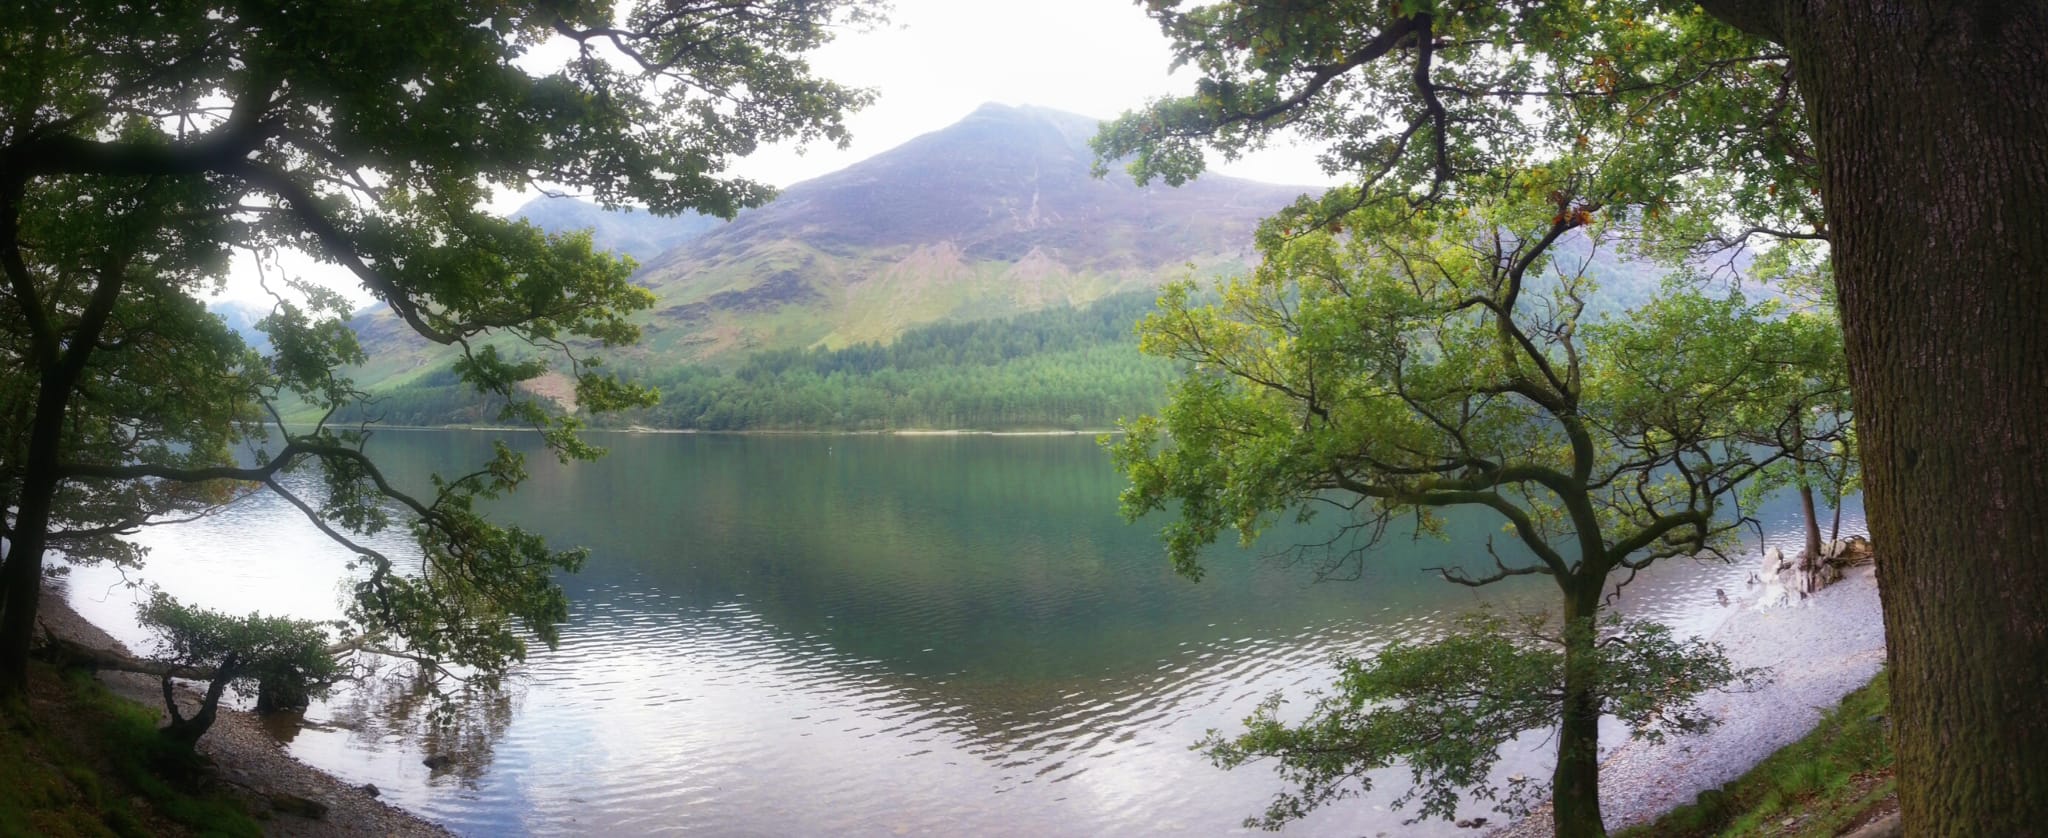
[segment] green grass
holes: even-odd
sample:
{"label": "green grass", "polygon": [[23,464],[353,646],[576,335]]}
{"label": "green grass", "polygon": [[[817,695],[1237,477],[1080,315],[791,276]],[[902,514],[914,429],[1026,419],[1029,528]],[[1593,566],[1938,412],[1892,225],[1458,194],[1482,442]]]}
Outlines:
{"label": "green grass", "polygon": [[1833,836],[1895,792],[1894,758],[1884,725],[1890,694],[1885,674],[1880,672],[1869,684],[1845,697],[1807,737],[1777,752],[1742,777],[1720,788],[1701,793],[1695,803],[1677,808],[1655,822],[1621,831],[1616,838],[1703,838],[1726,836]]}
{"label": "green grass", "polygon": [[26,714],[17,707],[0,714],[0,836],[152,836],[168,831],[205,836],[260,836],[261,830],[239,803],[221,793],[205,789],[198,759],[169,744],[156,733],[157,715],[150,709],[113,695],[84,672],[61,672],[37,663],[33,678],[42,696]]}

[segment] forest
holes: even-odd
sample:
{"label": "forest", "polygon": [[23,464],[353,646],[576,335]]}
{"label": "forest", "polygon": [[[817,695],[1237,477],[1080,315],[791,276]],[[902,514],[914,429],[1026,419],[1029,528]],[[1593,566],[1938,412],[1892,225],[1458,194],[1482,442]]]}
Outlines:
{"label": "forest", "polygon": [[[862,343],[835,350],[816,348],[753,353],[731,372],[707,365],[653,366],[628,360],[615,364],[622,377],[656,389],[662,398],[658,406],[601,417],[600,426],[717,431],[864,431],[905,429],[1094,430],[1159,407],[1175,374],[1172,364],[1139,354],[1133,324],[1153,308],[1152,293],[1138,292],[1109,297],[1086,306],[1054,308],[1007,318],[930,325],[912,329],[888,344]],[[496,410],[449,369],[437,371],[338,415],[343,422],[371,418],[396,425],[437,425],[487,422]]]}

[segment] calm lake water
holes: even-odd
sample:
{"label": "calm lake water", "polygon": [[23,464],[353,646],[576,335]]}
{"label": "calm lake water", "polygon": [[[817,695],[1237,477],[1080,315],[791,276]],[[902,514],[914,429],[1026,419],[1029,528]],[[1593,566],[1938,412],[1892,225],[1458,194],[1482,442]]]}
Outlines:
{"label": "calm lake water", "polygon": [[[1234,830],[1280,787],[1264,766],[1221,772],[1187,748],[1209,728],[1231,729],[1269,691],[1299,696],[1330,681],[1330,657],[1432,632],[1447,617],[1487,602],[1540,607],[1554,589],[1537,579],[1477,592],[1444,582],[1423,568],[1485,559],[1482,540],[1499,526],[1479,516],[1461,520],[1451,544],[1393,531],[1353,580],[1316,582],[1310,565],[1228,547],[1211,552],[1201,584],[1173,576],[1156,539],[1159,519],[1126,525],[1115,513],[1119,478],[1091,439],[1070,437],[864,437],[607,435],[608,459],[564,469],[539,455],[528,487],[493,510],[561,543],[592,548],[585,571],[562,580],[575,604],[558,651],[538,650],[502,694],[468,703],[454,726],[431,725],[420,697],[388,681],[342,691],[281,731],[296,756],[467,835],[637,833],[671,830],[723,834],[1215,834]],[[276,497],[261,493],[204,522],[147,530],[148,579],[186,600],[232,611],[334,616],[346,556]],[[1738,595],[1750,567],[1667,562],[1627,588],[1624,609],[1703,632],[1725,615],[1714,589]],[[455,472],[488,456],[488,433],[385,431],[373,446],[404,486],[423,487],[430,471]],[[1447,825],[1403,826],[1382,793],[1329,808],[1289,830],[1301,834],[1467,834]],[[134,594],[106,569],[79,568],[67,585],[78,609],[135,646]],[[1766,534],[1792,542],[1795,506],[1767,509]],[[1329,537],[1313,525],[1276,533],[1275,546]],[[1543,771],[1545,742],[1511,769]],[[455,760],[437,771],[421,764],[428,754]],[[1863,530],[1853,508],[1844,530]]]}

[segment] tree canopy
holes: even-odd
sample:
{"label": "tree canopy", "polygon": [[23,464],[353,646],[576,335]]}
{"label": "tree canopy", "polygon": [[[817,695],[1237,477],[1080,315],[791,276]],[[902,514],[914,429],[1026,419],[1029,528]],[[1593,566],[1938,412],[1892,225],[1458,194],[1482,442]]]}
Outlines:
{"label": "tree canopy", "polygon": [[[876,19],[868,0],[669,0],[640,3],[111,3],[87,1],[5,3],[0,30],[9,59],[0,70],[0,326],[6,337],[0,361],[0,497],[11,511],[0,614],[0,692],[20,688],[47,548],[76,561],[140,559],[117,537],[176,514],[198,512],[259,484],[279,493],[361,557],[348,614],[417,658],[490,677],[523,655],[527,637],[550,642],[567,606],[551,575],[578,566],[582,552],[550,549],[536,534],[486,521],[476,503],[518,486],[524,466],[509,448],[468,474],[436,477],[431,494],[416,497],[389,483],[365,452],[365,427],[266,425],[287,396],[331,414],[360,399],[342,369],[361,360],[340,296],[279,272],[277,254],[294,250],[341,269],[424,339],[461,347],[460,378],[503,401],[501,418],[542,428],[552,451],[567,460],[599,453],[574,435],[580,418],[550,414],[515,387],[546,364],[499,351],[503,341],[544,351],[572,372],[584,412],[648,404],[651,394],[605,373],[592,353],[636,339],[629,316],[652,298],[627,280],[631,264],[593,250],[586,235],[551,236],[480,208],[495,189],[580,191],[606,204],[729,215],[770,197],[768,186],[726,172],[730,161],[770,141],[845,141],[844,115],[871,96],[815,76],[804,58],[842,27]],[[197,302],[238,266],[257,269],[278,301],[264,324],[271,354],[255,355]],[[401,563],[358,540],[397,525],[416,537],[423,561]],[[275,478],[295,468],[318,468],[322,492],[299,498]]]}

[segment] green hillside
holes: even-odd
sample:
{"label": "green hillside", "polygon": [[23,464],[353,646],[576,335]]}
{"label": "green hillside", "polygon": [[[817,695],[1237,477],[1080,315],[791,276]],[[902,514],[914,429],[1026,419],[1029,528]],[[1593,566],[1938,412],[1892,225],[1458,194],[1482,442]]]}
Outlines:
{"label": "green hillside", "polygon": [[701,367],[648,372],[642,377],[662,389],[663,404],[632,421],[656,427],[684,429],[867,430],[914,428],[966,428],[1000,430],[1105,428],[1120,418],[1151,410],[1161,405],[1172,376],[1171,364],[1138,354],[1132,324],[1152,308],[1149,292],[1114,296],[1084,307],[1050,309],[1010,318],[916,327],[889,344],[863,343],[839,349],[783,350],[755,354],[731,374]]}
{"label": "green hillside", "polygon": [[[1152,294],[1140,292],[1113,296],[1086,306],[1048,309],[1013,317],[914,327],[888,344],[868,342],[837,349],[786,349],[755,353],[731,371],[706,365],[654,366],[630,362],[625,370],[634,379],[661,389],[663,402],[649,411],[605,418],[605,426],[711,430],[871,430],[921,428],[1023,430],[1101,428],[1161,405],[1173,372],[1169,363],[1138,354],[1132,324],[1151,308]],[[341,418],[347,422],[368,417],[395,424],[433,425],[489,422],[492,413],[443,365],[408,376],[408,383],[382,392],[373,404]]]}
{"label": "green hillside", "polygon": [[[773,202],[725,224],[702,217],[663,219],[567,199],[538,199],[515,213],[553,233],[589,229],[597,246],[642,256],[661,246],[635,277],[658,298],[641,320],[643,339],[609,360],[665,394],[660,407],[608,423],[691,429],[1098,428],[1163,403],[1169,366],[1138,355],[1131,330],[1164,281],[1191,276],[1218,277],[1250,270],[1255,225],[1306,190],[1210,176],[1175,190],[1089,176],[1094,120],[1049,110],[989,105],[954,124],[832,174],[790,187]],[[379,398],[366,417],[407,424],[489,423],[496,412],[456,386],[450,350],[424,342],[385,311],[360,314],[353,324],[371,359],[353,377]],[[1559,245],[1558,267],[1596,279],[1595,312],[1618,312],[1649,298],[1663,272],[1574,238]]]}
{"label": "green hillside", "polygon": [[[640,318],[644,339],[610,359],[678,393],[704,386],[708,368],[736,374],[759,352],[825,351],[892,342],[922,326],[1014,318],[1042,311],[1075,310],[1125,293],[1144,298],[1168,279],[1245,270],[1256,223],[1308,190],[1216,177],[1179,189],[1134,186],[1127,178],[1091,178],[1093,119],[1048,110],[989,105],[957,123],[829,175],[789,187],[773,202],[723,225],[701,217],[665,219],[563,199],[535,200],[514,214],[554,233],[588,229],[598,246],[637,257],[666,244],[635,276],[659,301]],[[360,313],[352,323],[370,359],[351,373],[359,386],[384,397],[378,409],[387,421],[439,423],[489,420],[488,409],[446,403],[452,350],[423,341],[381,307]],[[688,410],[667,405],[648,420],[678,422]],[[809,423],[778,407],[774,425]],[[1057,363],[1066,366],[1101,364],[1076,358]]]}

